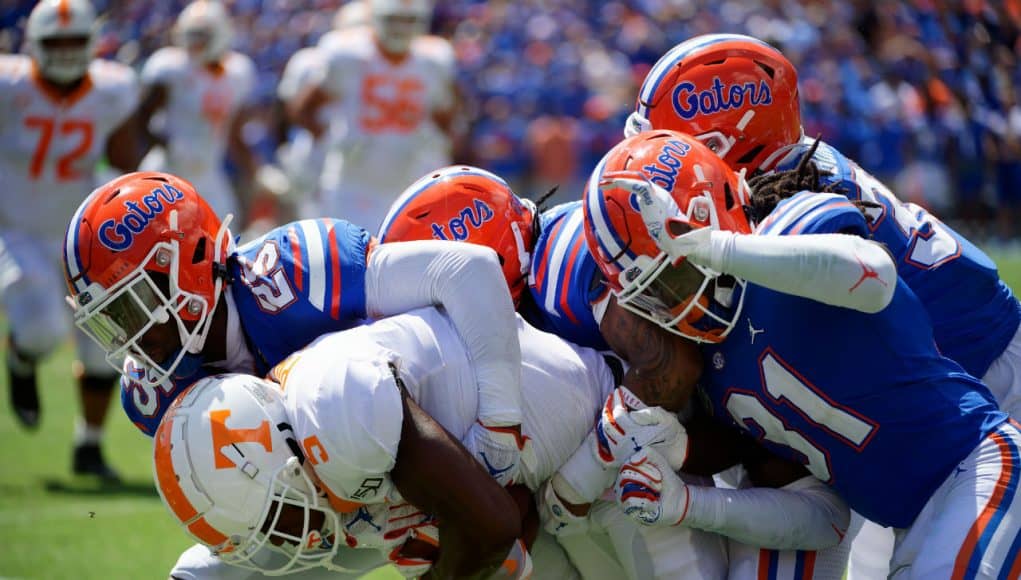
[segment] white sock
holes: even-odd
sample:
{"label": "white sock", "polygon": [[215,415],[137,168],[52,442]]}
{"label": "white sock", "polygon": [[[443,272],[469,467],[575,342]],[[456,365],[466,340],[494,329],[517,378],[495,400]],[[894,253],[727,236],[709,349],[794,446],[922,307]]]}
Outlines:
{"label": "white sock", "polygon": [[97,445],[101,442],[103,434],[103,428],[86,424],[84,420],[80,417],[76,419],[75,428],[75,445]]}

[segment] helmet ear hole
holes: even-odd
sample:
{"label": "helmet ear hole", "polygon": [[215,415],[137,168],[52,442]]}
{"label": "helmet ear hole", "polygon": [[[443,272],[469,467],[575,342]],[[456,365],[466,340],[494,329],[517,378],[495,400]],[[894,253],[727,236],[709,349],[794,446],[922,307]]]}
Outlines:
{"label": "helmet ear hole", "polygon": [[726,206],[727,210],[733,209],[735,205],[735,200],[731,189],[728,183],[724,182],[723,186]]}
{"label": "helmet ear hole", "polygon": [[761,62],[756,61],[755,64],[763,70],[771,79],[775,78],[775,69]]}
{"label": "helmet ear hole", "polygon": [[748,151],[739,159],[737,161],[738,164],[745,164],[750,163],[761,153],[765,146],[763,144],[759,144]]}
{"label": "helmet ear hole", "polygon": [[196,264],[200,263],[205,260],[206,252],[206,244],[207,240],[204,236],[198,240],[192,258],[192,264]]}

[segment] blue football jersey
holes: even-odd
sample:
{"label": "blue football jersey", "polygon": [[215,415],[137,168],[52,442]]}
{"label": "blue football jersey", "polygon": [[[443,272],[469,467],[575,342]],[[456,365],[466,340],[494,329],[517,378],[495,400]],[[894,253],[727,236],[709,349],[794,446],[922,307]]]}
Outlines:
{"label": "blue football jersey", "polygon": [[579,345],[602,350],[609,349],[601,334],[592,312],[592,304],[604,297],[608,290],[602,279],[597,263],[588,250],[584,239],[582,201],[575,201],[559,205],[543,212],[540,217],[540,233],[533,250],[529,281],[529,289],[533,304],[522,307],[520,312],[532,325]]}
{"label": "blue football jersey", "polygon": [[[294,352],[304,347],[322,334],[347,329],[362,323],[366,316],[365,277],[368,253],[373,239],[366,230],[342,220],[316,219],[295,222],[278,227],[259,238],[241,246],[227,261],[231,279],[228,290],[234,300],[245,340],[255,359],[256,371],[263,374]],[[175,398],[194,381],[218,371],[202,366],[197,372],[184,378],[178,377],[159,387],[143,385],[128,371],[121,379],[121,400],[129,419],[145,433],[153,435],[163,414]]]}
{"label": "blue football jersey", "polygon": [[[1006,419],[983,384],[937,350],[926,310],[903,280],[881,280],[863,275],[862,284],[898,284],[892,302],[880,313],[868,314],[776,292],[748,283],[742,313],[734,330],[722,344],[704,346],[703,386],[717,418],[752,434],[773,452],[805,465],[813,475],[834,487],[855,511],[884,526],[908,527],[936,489],[987,434]],[[803,193],[782,202],[756,232],[760,235],[778,235],[868,231],[868,225],[860,211],[839,195]]]}
{"label": "blue football jersey", "polygon": [[[848,198],[878,204],[870,213],[870,236],[890,249],[897,263],[899,275],[920,299],[930,316],[937,344],[944,355],[956,361],[975,377],[983,377],[991,363],[1002,354],[1021,324],[1021,306],[1009,287],[999,278],[996,266],[987,255],[918,205],[899,201],[886,186],[831,146],[821,143],[812,160],[819,168],[824,184],[838,184]],[[791,155],[777,169],[792,169],[801,155]],[[807,139],[797,148],[801,152],[807,151],[815,141]]]}

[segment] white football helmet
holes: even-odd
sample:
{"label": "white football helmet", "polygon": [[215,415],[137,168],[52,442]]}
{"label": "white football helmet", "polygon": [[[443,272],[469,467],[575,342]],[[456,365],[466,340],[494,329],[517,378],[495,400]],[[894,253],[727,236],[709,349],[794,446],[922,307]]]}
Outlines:
{"label": "white football helmet", "polygon": [[[337,540],[344,540],[338,517],[316,486],[289,425],[281,392],[276,384],[249,375],[233,374],[203,378],[178,397],[162,419],[154,440],[154,474],[162,500],[189,533],[226,563],[275,575],[321,566],[342,570],[332,562],[337,550]],[[284,564],[269,558],[263,548],[284,554]]]}
{"label": "white football helmet", "polygon": [[430,0],[370,0],[370,11],[378,42],[388,52],[396,54],[403,54],[408,51],[414,38],[427,32],[432,17],[433,7]]}
{"label": "white football helmet", "polygon": [[370,8],[364,0],[353,0],[341,6],[336,13],[333,20],[333,26],[334,30],[340,30],[364,26],[370,24]]}
{"label": "white football helmet", "polygon": [[175,43],[204,63],[217,63],[229,49],[232,41],[232,24],[227,10],[220,2],[213,0],[196,0],[185,7],[177,19],[174,31]]}
{"label": "white football helmet", "polygon": [[[70,83],[85,76],[91,60],[96,37],[96,12],[88,0],[42,0],[35,6],[29,17],[26,30],[28,50],[44,78],[59,83]],[[56,39],[75,39],[81,39],[81,43],[71,46],[51,46]]]}

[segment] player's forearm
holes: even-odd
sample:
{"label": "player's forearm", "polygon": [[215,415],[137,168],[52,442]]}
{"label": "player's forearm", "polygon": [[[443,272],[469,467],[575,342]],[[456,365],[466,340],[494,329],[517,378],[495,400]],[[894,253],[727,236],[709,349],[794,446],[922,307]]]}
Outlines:
{"label": "player's forearm", "polygon": [[812,299],[823,303],[871,313],[882,311],[892,299],[897,283],[896,267],[891,256],[880,244],[851,235],[833,234],[781,236],[744,235],[714,230],[708,250],[690,256],[692,261],[776,291]]}
{"label": "player's forearm", "polygon": [[810,475],[780,489],[756,488],[734,490],[689,485],[689,503],[681,525],[721,534],[751,545],[772,549],[817,550],[828,548],[839,543],[847,529],[850,515],[848,507],[832,489]]}
{"label": "player's forearm", "polygon": [[471,534],[448,531],[449,526],[440,526],[440,556],[427,577],[439,579],[455,578],[482,579],[489,578],[500,569],[514,542],[509,543],[506,547],[480,545]]}
{"label": "player's forearm", "polygon": [[495,252],[483,246],[439,241],[422,242],[381,244],[372,254],[367,272],[367,309],[370,317],[386,316],[425,306],[439,305],[444,308],[469,351],[476,373],[479,391],[478,419],[488,426],[520,425],[522,418],[522,402],[520,386],[521,351],[517,333],[518,325],[512,301]]}

